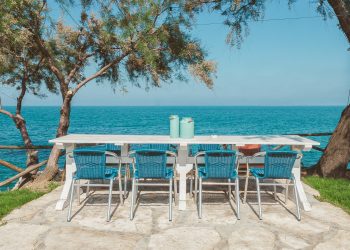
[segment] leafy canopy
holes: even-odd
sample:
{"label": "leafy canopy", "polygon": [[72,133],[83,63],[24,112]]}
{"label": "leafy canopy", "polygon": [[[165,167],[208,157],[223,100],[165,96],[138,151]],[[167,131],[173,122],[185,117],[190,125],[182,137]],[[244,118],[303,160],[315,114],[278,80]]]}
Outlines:
{"label": "leafy canopy", "polygon": [[0,6],[0,84],[11,86],[19,90],[23,90],[25,92],[28,90],[35,95],[40,95],[40,88],[44,83],[48,90],[52,92],[57,92],[55,81],[50,72],[45,69],[42,66],[45,60],[40,54],[37,48],[32,41],[33,37],[30,31],[23,27],[30,25],[30,11],[39,11],[42,6],[35,1],[19,0],[5,0]]}
{"label": "leafy canopy", "polygon": [[[47,2],[38,0],[19,0],[24,4],[9,7],[17,14],[14,18],[19,30],[25,33],[34,54],[42,60],[40,67],[49,73],[50,81],[52,76],[64,97],[69,91],[74,94],[82,87],[94,79],[100,82],[109,82],[114,86],[125,88],[128,81],[139,87],[144,81],[147,87],[152,86],[160,86],[162,82],[170,82],[174,79],[185,79],[187,70],[195,77],[211,88],[213,84],[213,75],[216,69],[215,63],[206,60],[206,53],[201,47],[199,41],[190,36],[190,28],[193,20],[190,12],[185,11],[186,1],[178,0],[149,1],[145,0],[110,0],[100,1],[92,0]],[[79,14],[74,22],[68,19],[66,15],[71,15],[67,9]],[[58,18],[54,18],[54,9],[59,6],[62,10],[62,15]],[[11,33],[15,28],[9,24]]]}

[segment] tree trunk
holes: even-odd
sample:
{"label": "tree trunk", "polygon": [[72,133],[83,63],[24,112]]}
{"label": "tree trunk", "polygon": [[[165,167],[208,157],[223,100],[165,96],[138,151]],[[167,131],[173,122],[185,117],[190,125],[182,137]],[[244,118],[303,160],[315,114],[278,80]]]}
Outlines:
{"label": "tree trunk", "polygon": [[347,38],[349,43],[350,43],[350,5],[349,0],[328,0],[328,2],[333,9],[336,15],[339,22],[339,25],[341,29]]}
{"label": "tree trunk", "polygon": [[19,130],[25,147],[27,147],[26,151],[27,157],[26,165],[27,167],[38,163],[38,151],[34,149],[31,148],[33,148],[33,144],[31,140],[27,129],[25,120],[18,114],[16,114],[13,118],[14,121],[18,130]]}
{"label": "tree trunk", "polygon": [[[349,177],[349,174],[347,170],[347,166],[350,160],[350,104],[343,111],[341,117],[335,130],[320,160],[316,165],[314,169],[307,171],[312,174],[316,173],[321,176],[326,177]],[[333,9],[336,15],[339,22],[339,26],[347,38],[347,39],[350,44],[350,4],[348,0],[328,0],[328,2]]]}
{"label": "tree trunk", "polygon": [[[57,175],[58,171],[58,161],[61,151],[56,145],[55,145],[51,151],[48,161],[47,165],[44,170],[34,181],[31,186],[35,188],[45,188],[50,180],[51,180]],[[73,96],[69,91],[64,100],[60,112],[60,118],[58,128],[56,133],[56,137],[63,136],[67,134],[70,122],[71,101]]]}
{"label": "tree trunk", "polygon": [[344,178],[350,176],[349,171],[347,171],[347,166],[350,160],[350,105],[348,105],[343,111],[339,122],[321,158],[317,164],[315,170],[317,174],[324,177]]}
{"label": "tree trunk", "polygon": [[[31,140],[27,129],[25,120],[22,118],[20,114],[15,114],[17,115],[13,116],[13,120],[16,125],[17,129],[19,130],[25,147],[27,147],[26,152],[27,158],[26,162],[26,166],[27,168],[33,165],[38,164],[39,161],[38,156],[38,151],[34,149],[32,149],[33,145],[33,144]],[[36,173],[38,171],[34,171],[25,175],[19,180],[14,188],[16,189],[21,187],[30,181],[32,181],[32,175]]]}

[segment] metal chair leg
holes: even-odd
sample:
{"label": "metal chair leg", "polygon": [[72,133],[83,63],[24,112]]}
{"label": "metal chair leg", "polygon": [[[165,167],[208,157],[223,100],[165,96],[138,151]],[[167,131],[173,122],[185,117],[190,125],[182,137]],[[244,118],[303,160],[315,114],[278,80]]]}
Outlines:
{"label": "metal chair leg", "polygon": [[113,183],[113,179],[110,180],[109,192],[108,203],[107,218],[107,222],[111,221],[110,220],[111,214],[111,207],[112,195]]}
{"label": "metal chair leg", "polygon": [[259,208],[259,219],[262,220],[262,211],[261,202],[260,189],[259,180],[260,179],[256,178],[257,191],[257,195]]}
{"label": "metal chair leg", "polygon": [[124,199],[126,199],[127,186],[128,180],[127,171],[125,167],[124,182]]}
{"label": "metal chair leg", "polygon": [[178,198],[177,187],[177,181],[175,176],[174,178],[174,202],[176,206]]}
{"label": "metal chair leg", "polygon": [[132,183],[131,198],[130,213],[130,217],[129,215],[130,220],[132,220],[134,215],[134,210],[133,205],[134,207],[135,193],[135,180],[133,177]]}
{"label": "metal chair leg", "polygon": [[192,197],[193,194],[193,170],[190,177],[190,193]]}
{"label": "metal chair leg", "polygon": [[198,178],[196,174],[195,176],[195,188],[194,193],[195,191],[194,196],[194,198],[197,203],[198,186]]}
{"label": "metal chair leg", "polygon": [[285,188],[285,204],[287,204],[288,200],[289,191],[289,187],[290,181],[288,180],[286,180],[286,184],[287,184]]}
{"label": "metal chair leg", "polygon": [[78,205],[82,204],[81,203],[80,196],[80,180],[77,181],[78,183],[76,186],[77,197]]}
{"label": "metal chair leg", "polygon": [[296,181],[295,180],[293,181],[295,200],[297,211],[297,218],[299,222],[301,219],[300,209],[299,204],[299,199],[297,189]]}
{"label": "metal chair leg", "polygon": [[202,217],[202,178],[199,178],[199,203],[198,201],[199,205],[198,203],[199,215],[199,219],[203,218]]}
{"label": "metal chair leg", "polygon": [[245,185],[244,194],[243,203],[246,203],[247,191],[248,191],[249,177],[249,167],[247,163],[247,169],[245,181]]}
{"label": "metal chair leg", "polygon": [[67,220],[69,222],[71,221],[71,217],[72,205],[74,193],[74,184],[75,180],[72,180],[71,186],[70,189],[70,195],[69,206]]}
{"label": "metal chair leg", "polygon": [[89,187],[90,183],[90,180],[87,181],[86,194],[86,199],[89,195],[90,191],[90,185]]}
{"label": "metal chair leg", "polygon": [[121,173],[118,177],[119,187],[119,192],[120,202],[123,206],[124,204],[124,193],[122,185],[122,177]]}
{"label": "metal chair leg", "polygon": [[235,197],[237,208],[237,219],[240,220],[240,205],[239,190],[239,178],[236,178],[235,183]]}
{"label": "metal chair leg", "polygon": [[229,200],[230,202],[231,200],[232,194],[231,183],[231,179],[228,179],[228,183],[229,183],[228,187],[228,191],[229,195],[228,194]]}
{"label": "metal chair leg", "polygon": [[172,198],[173,190],[172,185],[173,179],[172,177],[169,181],[169,221],[172,221],[172,202],[173,196]]}

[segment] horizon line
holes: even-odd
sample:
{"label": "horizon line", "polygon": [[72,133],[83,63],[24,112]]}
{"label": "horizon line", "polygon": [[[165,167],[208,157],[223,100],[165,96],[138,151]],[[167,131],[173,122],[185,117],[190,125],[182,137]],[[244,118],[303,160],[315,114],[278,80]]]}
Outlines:
{"label": "horizon line", "polygon": [[[311,104],[309,105],[71,105],[72,108],[77,107],[343,107],[347,106],[347,104],[343,105],[337,104],[324,105],[320,104]],[[21,107],[62,107],[59,105],[24,105]],[[16,107],[16,105],[3,105],[3,107]]]}

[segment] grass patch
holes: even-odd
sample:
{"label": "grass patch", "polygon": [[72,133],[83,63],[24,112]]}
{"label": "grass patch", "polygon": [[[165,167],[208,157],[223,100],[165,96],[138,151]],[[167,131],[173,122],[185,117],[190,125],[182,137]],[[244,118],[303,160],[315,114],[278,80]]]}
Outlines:
{"label": "grass patch", "polygon": [[303,178],[303,181],[307,184],[319,191],[321,197],[316,197],[321,201],[325,201],[340,207],[348,213],[350,214],[350,180],[344,179],[322,178],[314,176],[308,176]]}
{"label": "grass patch", "polygon": [[16,208],[20,207],[26,203],[36,199],[58,187],[60,185],[57,183],[50,183],[48,187],[47,191],[35,191],[28,189],[23,189],[11,191],[0,192],[0,220],[9,213]]}

